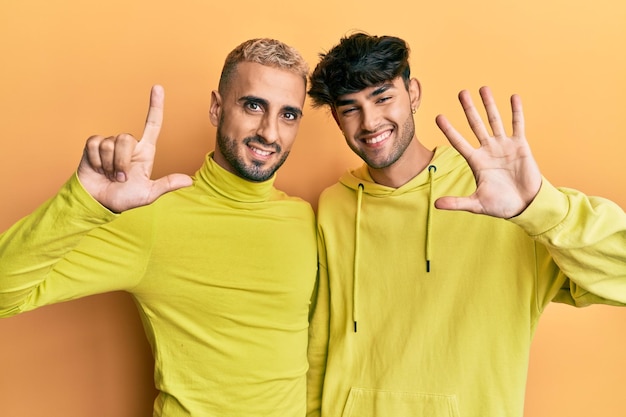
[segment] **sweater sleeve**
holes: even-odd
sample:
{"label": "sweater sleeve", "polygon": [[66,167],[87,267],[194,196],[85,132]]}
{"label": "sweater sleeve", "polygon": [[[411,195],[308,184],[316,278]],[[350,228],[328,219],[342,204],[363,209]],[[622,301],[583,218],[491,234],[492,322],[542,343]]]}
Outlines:
{"label": "sweater sleeve", "polygon": [[121,242],[129,240],[122,234],[105,228],[120,217],[103,207],[88,194],[74,174],[55,196],[0,235],[0,317],[8,317],[45,305],[69,300],[93,294],[123,289],[128,285],[128,276],[133,270],[128,263],[110,260],[121,256],[120,251],[124,246]]}
{"label": "sweater sleeve", "polygon": [[578,306],[583,306],[594,303],[617,305],[626,304],[626,214],[618,205],[606,199],[595,197],[589,197],[578,191],[565,188],[556,188],[544,179],[541,189],[533,202],[523,213],[510,220],[520,226],[534,239],[545,247],[560,270],[567,278],[552,300]]}
{"label": "sweater sleeve", "polygon": [[307,417],[317,417],[321,416],[322,395],[328,350],[330,318],[330,300],[328,274],[326,263],[326,254],[321,231],[318,235],[318,251],[319,255],[318,278],[312,297],[309,319],[309,337],[308,352],[309,370],[307,376]]}

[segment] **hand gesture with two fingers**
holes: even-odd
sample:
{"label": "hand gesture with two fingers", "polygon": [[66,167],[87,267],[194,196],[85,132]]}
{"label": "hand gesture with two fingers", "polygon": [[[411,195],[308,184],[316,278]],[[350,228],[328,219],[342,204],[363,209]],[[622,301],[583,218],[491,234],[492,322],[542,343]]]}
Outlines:
{"label": "hand gesture with two fingers", "polygon": [[435,206],[440,209],[461,210],[503,218],[511,218],[525,210],[537,194],[541,185],[542,178],[525,136],[524,119],[521,98],[515,94],[511,98],[513,132],[511,136],[507,135],[493,97],[488,87],[482,87],[479,91],[485,109],[492,134],[487,129],[468,92],[464,90],[459,93],[459,99],[471,128],[481,145],[476,149],[459,133],[443,115],[437,116],[436,122],[453,147],[466,159],[476,179],[477,190],[470,196],[458,197],[447,196],[437,199]]}
{"label": "hand gesture with two fingers", "polygon": [[139,141],[129,134],[122,134],[106,137],[99,135],[92,136],[87,140],[77,173],[81,183],[90,195],[108,209],[118,213],[133,208],[150,204],[163,194],[192,184],[191,178],[184,174],[171,174],[155,180],[151,179],[157,141],[163,120],[164,92],[162,86],[154,86],[151,91],[150,104],[143,134]]}

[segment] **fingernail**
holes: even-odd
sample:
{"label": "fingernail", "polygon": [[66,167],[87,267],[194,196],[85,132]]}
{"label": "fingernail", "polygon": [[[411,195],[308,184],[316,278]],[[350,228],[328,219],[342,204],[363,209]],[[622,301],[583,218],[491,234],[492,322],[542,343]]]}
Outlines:
{"label": "fingernail", "polygon": [[126,176],[124,172],[118,171],[116,173],[116,180],[119,182],[125,182],[126,180]]}

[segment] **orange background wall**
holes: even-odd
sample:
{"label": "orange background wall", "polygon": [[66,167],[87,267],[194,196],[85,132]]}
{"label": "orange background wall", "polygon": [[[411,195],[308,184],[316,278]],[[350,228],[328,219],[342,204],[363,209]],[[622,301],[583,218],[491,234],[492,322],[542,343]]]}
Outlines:
{"label": "orange background wall", "polygon": [[[476,91],[483,83],[492,86],[504,114],[508,114],[508,95],[519,92],[524,100],[529,140],[545,176],[553,182],[610,198],[626,208],[624,179],[626,92],[626,2],[613,0],[578,1],[566,0],[452,0],[428,1],[319,0],[315,2],[179,0],[175,2],[139,0],[79,1],[3,0],[0,4],[0,221],[2,231],[53,194],[76,168],[85,139],[92,134],[141,133],[151,84],[162,83],[166,91],[165,123],[159,144],[155,175],[176,171],[192,173],[213,146],[215,132],[207,116],[211,88],[215,88],[225,53],[248,37],[273,36],[296,46],[313,66],[319,53],[335,44],[339,37],[355,29],[404,37],[413,46],[412,66],[423,87],[422,105],[417,115],[418,137],[431,148],[446,141],[433,122],[437,113],[445,113],[466,133],[465,122],[455,95],[463,87]],[[0,322],[0,417],[131,417],[150,416],[153,396],[151,358],[134,306],[126,294],[114,293],[49,307]],[[595,306],[580,310],[552,304],[542,319],[533,347],[528,383],[526,417],[553,416],[626,416],[626,354],[626,309]],[[314,203],[320,191],[359,160],[352,156],[327,112],[307,108],[298,141],[277,182],[279,187]]]}

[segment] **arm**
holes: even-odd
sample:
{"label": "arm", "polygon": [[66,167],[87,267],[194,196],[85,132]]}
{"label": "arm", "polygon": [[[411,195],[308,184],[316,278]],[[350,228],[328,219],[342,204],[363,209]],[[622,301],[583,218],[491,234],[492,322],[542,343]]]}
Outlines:
{"label": "arm", "polygon": [[476,150],[459,134],[443,116],[437,116],[437,123],[450,142],[467,161],[475,176],[477,185],[475,193],[466,197],[442,197],[434,203],[439,209],[461,210],[508,219],[522,227],[531,237],[544,245],[560,269],[568,278],[566,285],[557,295],[556,300],[578,305],[600,302],[612,304],[626,303],[626,216],[620,207],[605,199],[587,196],[574,190],[557,189],[542,177],[525,138],[523,111],[520,98],[515,95],[511,97],[513,136],[507,136],[493,98],[488,88],[482,87],[480,93],[493,135],[490,135],[466,90],[460,93],[459,98],[471,128],[479,140],[480,147]]}
{"label": "arm", "polygon": [[116,215],[103,208],[86,193],[81,193],[79,181],[75,176],[59,191],[57,195],[42,205],[30,215],[22,219],[0,236],[0,316],[11,316],[29,308],[24,306],[36,287],[40,284],[51,271],[55,264],[72,248],[76,246],[88,231],[112,220]]}
{"label": "arm", "polygon": [[543,245],[559,268],[569,278],[553,300],[579,306],[597,303],[618,305],[626,304],[626,214],[617,204],[599,197],[591,197],[572,189],[556,188],[544,179],[542,187],[534,200],[526,210],[510,221],[520,226],[535,240]]}
{"label": "arm", "polygon": [[77,174],[70,179],[58,194],[0,236],[0,316],[9,316],[47,304],[91,294],[125,288],[130,285],[129,278],[136,278],[140,262],[139,255],[145,244],[146,223],[138,216],[145,216],[146,210],[119,216],[105,207],[120,211],[150,203],[163,193],[191,183],[191,178],[178,173],[155,181],[150,180],[155,145],[162,119],[163,95],[160,87],[154,87],[151,96],[151,104],[142,141],[138,143],[129,134],[119,141],[109,138],[93,137],[88,140]]}
{"label": "arm", "polygon": [[323,237],[320,230],[318,237],[318,251],[319,255],[318,278],[312,297],[309,318],[309,337],[308,352],[309,370],[307,376],[307,417],[319,417],[321,412],[323,388],[328,348],[330,319],[330,299],[328,277],[325,258],[325,247],[323,243]]}

